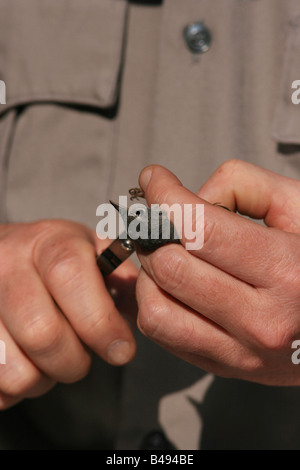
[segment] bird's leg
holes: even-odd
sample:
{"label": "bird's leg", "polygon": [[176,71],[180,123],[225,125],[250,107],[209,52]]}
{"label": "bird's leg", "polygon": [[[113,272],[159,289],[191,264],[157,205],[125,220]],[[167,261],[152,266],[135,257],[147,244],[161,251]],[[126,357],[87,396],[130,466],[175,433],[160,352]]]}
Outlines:
{"label": "bird's leg", "polygon": [[129,190],[130,198],[131,201],[135,200],[139,200],[139,198],[145,198],[145,194],[143,190],[141,188],[137,187],[136,188],[132,188]]}

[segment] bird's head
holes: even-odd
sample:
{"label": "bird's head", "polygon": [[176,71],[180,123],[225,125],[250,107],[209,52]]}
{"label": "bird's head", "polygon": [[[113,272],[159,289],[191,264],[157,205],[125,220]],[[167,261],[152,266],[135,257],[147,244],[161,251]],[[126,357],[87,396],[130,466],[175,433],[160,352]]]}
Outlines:
{"label": "bird's head", "polygon": [[[133,240],[143,249],[149,251],[153,251],[157,248],[168,243],[180,243],[174,226],[168,217],[166,213],[157,208],[149,208],[143,204],[134,204],[128,208],[123,207],[111,201],[110,202],[120,214],[124,222],[128,237]],[[168,233],[167,237],[164,235]],[[166,228],[168,229],[166,233]]]}

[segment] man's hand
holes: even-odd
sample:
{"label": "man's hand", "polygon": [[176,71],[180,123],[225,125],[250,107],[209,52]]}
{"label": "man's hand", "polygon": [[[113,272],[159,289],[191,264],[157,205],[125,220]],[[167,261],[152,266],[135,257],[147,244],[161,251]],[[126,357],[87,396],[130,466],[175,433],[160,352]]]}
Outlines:
{"label": "man's hand", "polygon": [[117,310],[118,296],[121,296],[126,309],[121,312],[134,320],[136,315],[135,288],[137,269],[130,261],[125,263],[106,281],[115,299],[110,295],[96,263],[96,250],[101,251],[105,249],[104,242],[99,242],[91,230],[81,225],[65,221],[42,221],[37,223],[2,225],[0,231],[0,339],[6,343],[6,365],[0,365],[0,409],[6,408],[26,397],[38,396],[46,392],[58,381],[68,383],[76,381],[86,375],[89,369],[91,360],[91,350],[113,365],[121,365],[131,360],[135,353],[135,342],[128,322]]}
{"label": "man's hand", "polygon": [[[139,307],[138,324],[144,334],[173,353],[203,369],[224,377],[231,377],[273,385],[300,385],[300,370],[291,362],[292,342],[300,337],[300,183],[252,165],[233,160],[223,165],[200,190],[198,197],[186,189],[174,175],[162,167],[154,166],[146,168],[141,174],[140,185],[145,190],[148,203],[187,204],[205,203],[204,247],[198,251],[188,252],[180,245],[168,245],[149,255],[140,255],[143,268],[138,279],[137,294]],[[255,218],[264,218],[267,227],[211,204],[205,200],[223,205]]]}

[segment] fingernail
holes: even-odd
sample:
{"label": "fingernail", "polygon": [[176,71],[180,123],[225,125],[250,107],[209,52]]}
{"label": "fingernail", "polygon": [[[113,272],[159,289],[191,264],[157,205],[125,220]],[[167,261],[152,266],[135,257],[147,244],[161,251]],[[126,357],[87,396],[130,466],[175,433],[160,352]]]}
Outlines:
{"label": "fingernail", "polygon": [[107,356],[108,362],[112,364],[113,365],[123,365],[127,363],[132,359],[133,355],[133,344],[127,341],[121,340],[117,340],[112,343],[109,346],[107,350]]}
{"label": "fingernail", "polygon": [[146,191],[148,185],[151,178],[153,169],[152,166],[148,166],[141,172],[139,180],[141,188],[145,191]]}

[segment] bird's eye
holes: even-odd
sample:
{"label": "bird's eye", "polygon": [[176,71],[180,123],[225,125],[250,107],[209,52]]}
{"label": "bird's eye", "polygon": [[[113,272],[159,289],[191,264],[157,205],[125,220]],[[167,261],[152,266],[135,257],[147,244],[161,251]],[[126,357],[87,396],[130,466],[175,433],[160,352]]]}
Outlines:
{"label": "bird's eye", "polygon": [[143,217],[146,212],[146,210],[144,209],[137,209],[135,213],[136,217]]}
{"label": "bird's eye", "polygon": [[142,216],[146,213],[147,209],[144,205],[140,204],[134,204],[129,208],[128,213],[129,216],[138,217],[144,217]]}

